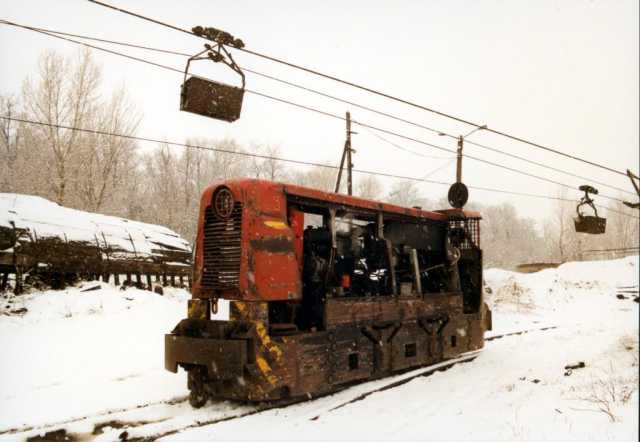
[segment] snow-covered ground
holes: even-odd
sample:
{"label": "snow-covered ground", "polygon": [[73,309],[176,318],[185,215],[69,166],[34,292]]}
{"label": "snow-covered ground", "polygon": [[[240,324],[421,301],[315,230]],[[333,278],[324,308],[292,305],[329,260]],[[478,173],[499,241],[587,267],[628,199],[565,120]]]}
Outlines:
{"label": "snow-covered ground", "polygon": [[[638,290],[638,256],[619,260],[573,263],[532,274],[521,274],[494,269],[485,272],[489,302],[493,310],[494,331],[487,336],[523,330],[535,331],[492,340],[475,360],[376,394],[333,410],[361,394],[391,382],[398,377],[358,385],[331,396],[211,424],[205,423],[256,411],[250,406],[226,402],[210,403],[201,410],[192,410],[186,401],[185,373],[173,374],[163,370],[163,335],[185,316],[188,293],[178,289],[165,289],[165,296],[130,288],[123,292],[103,282],[97,290],[82,291],[100,284],[86,283],[80,287],[0,299],[0,440],[21,440],[63,428],[79,440],[119,440],[124,431],[131,438],[164,434],[163,441],[343,440],[516,441],[638,441],[638,304],[628,292],[626,300],[615,297],[620,290]],[[564,365],[586,363],[568,373]],[[534,330],[551,325],[558,327],[544,331]]]}

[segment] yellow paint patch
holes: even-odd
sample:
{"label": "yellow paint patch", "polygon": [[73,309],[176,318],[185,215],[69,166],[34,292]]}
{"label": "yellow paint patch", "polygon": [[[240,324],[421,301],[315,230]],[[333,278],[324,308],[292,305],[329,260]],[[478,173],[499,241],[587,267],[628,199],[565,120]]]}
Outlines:
{"label": "yellow paint patch", "polygon": [[277,378],[272,374],[272,370],[267,361],[263,357],[259,356],[256,359],[258,367],[268,381],[271,385],[275,385],[277,382]]}
{"label": "yellow paint patch", "polygon": [[233,316],[235,320],[239,320],[242,321],[246,319],[247,313],[247,309],[246,305],[242,302],[237,301],[233,301],[232,303],[231,301],[230,312],[230,317]]}
{"label": "yellow paint patch", "polygon": [[258,321],[255,325],[257,334],[260,339],[263,346],[267,348],[269,352],[273,353],[278,361],[282,356],[282,350],[275,344],[271,340],[263,323]]}
{"label": "yellow paint patch", "polygon": [[281,221],[265,221],[264,224],[269,227],[272,228],[280,230],[288,229],[288,225],[285,223]]}

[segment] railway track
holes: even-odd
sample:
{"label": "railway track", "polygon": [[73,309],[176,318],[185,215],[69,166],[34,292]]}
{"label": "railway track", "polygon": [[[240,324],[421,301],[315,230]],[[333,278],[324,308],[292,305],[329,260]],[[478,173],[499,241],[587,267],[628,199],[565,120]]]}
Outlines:
{"label": "railway track", "polygon": [[[328,397],[343,394],[352,390],[352,394],[337,403],[333,402],[321,407],[309,420],[315,420],[326,414],[363,400],[376,393],[398,387],[420,377],[426,377],[440,371],[445,371],[459,364],[471,362],[482,353],[482,349],[464,354],[456,358],[396,375],[388,379],[384,378],[354,385],[348,386],[338,391],[323,396],[315,397],[311,400],[304,398],[250,406],[239,406],[235,409],[229,407],[229,402],[223,401],[211,404],[200,411],[190,409],[192,421],[185,425],[179,412],[181,407],[189,407],[187,397],[181,397],[83,416],[41,426],[14,428],[0,432],[0,439],[5,435],[24,435],[28,441],[79,440],[121,440],[141,442],[149,442],[187,430],[241,418],[276,409],[285,408],[296,404],[313,402]],[[514,336],[557,329],[555,325],[494,335],[484,338],[487,342]],[[166,408],[156,418],[144,419],[132,419],[132,415],[154,407]],[[93,426],[93,433],[73,432],[73,426],[67,434],[65,426],[85,423]],[[376,384],[371,388],[366,388],[368,384]],[[172,425],[171,420],[176,420],[176,426]],[[69,439],[57,439],[61,435]],[[222,406],[219,411],[215,409],[218,405]]]}
{"label": "railway track", "polygon": [[159,401],[150,402],[145,404],[140,404],[132,407],[113,409],[90,415],[82,416],[40,426],[31,426],[18,428],[14,428],[0,431],[0,436],[8,434],[26,433],[35,430],[43,430],[54,427],[76,423],[95,418],[106,417],[135,410],[139,410],[157,405],[165,404],[169,405],[183,403],[187,402],[188,398],[187,396],[181,396],[175,398]]}

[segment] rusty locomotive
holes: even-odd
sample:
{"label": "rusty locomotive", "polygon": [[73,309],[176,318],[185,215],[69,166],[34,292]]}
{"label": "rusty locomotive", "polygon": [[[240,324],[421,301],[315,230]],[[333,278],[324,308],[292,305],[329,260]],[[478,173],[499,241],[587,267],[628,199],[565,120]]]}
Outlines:
{"label": "rusty locomotive", "polygon": [[[191,405],[203,406],[210,397],[249,401],[272,401],[325,394],[352,384],[444,360],[484,347],[484,332],[491,328],[491,313],[483,300],[479,213],[457,209],[434,211],[403,207],[291,185],[250,179],[229,181],[209,186],[202,194],[194,259],[192,295],[186,316],[165,339],[165,368],[176,373],[179,365],[187,371]],[[221,298],[229,301],[229,320],[211,320]]]}

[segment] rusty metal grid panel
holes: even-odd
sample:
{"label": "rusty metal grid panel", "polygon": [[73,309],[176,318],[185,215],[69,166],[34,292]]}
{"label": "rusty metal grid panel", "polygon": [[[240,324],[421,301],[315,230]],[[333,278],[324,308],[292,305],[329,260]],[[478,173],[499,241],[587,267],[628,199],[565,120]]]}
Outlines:
{"label": "rusty metal grid panel", "polygon": [[449,230],[458,229],[463,229],[466,234],[463,241],[460,245],[461,249],[471,249],[480,247],[480,219],[467,219],[463,220],[449,220]]}
{"label": "rusty metal grid panel", "polygon": [[191,77],[182,84],[181,95],[180,110],[216,119],[232,122],[236,120],[240,117],[244,92],[244,89],[196,77]]}
{"label": "rusty metal grid panel", "polygon": [[238,289],[239,285],[240,271],[241,245],[242,204],[235,201],[231,215],[227,218],[220,218],[214,214],[212,206],[207,207],[205,211],[204,238],[204,264],[202,282],[202,287],[220,290]]}

